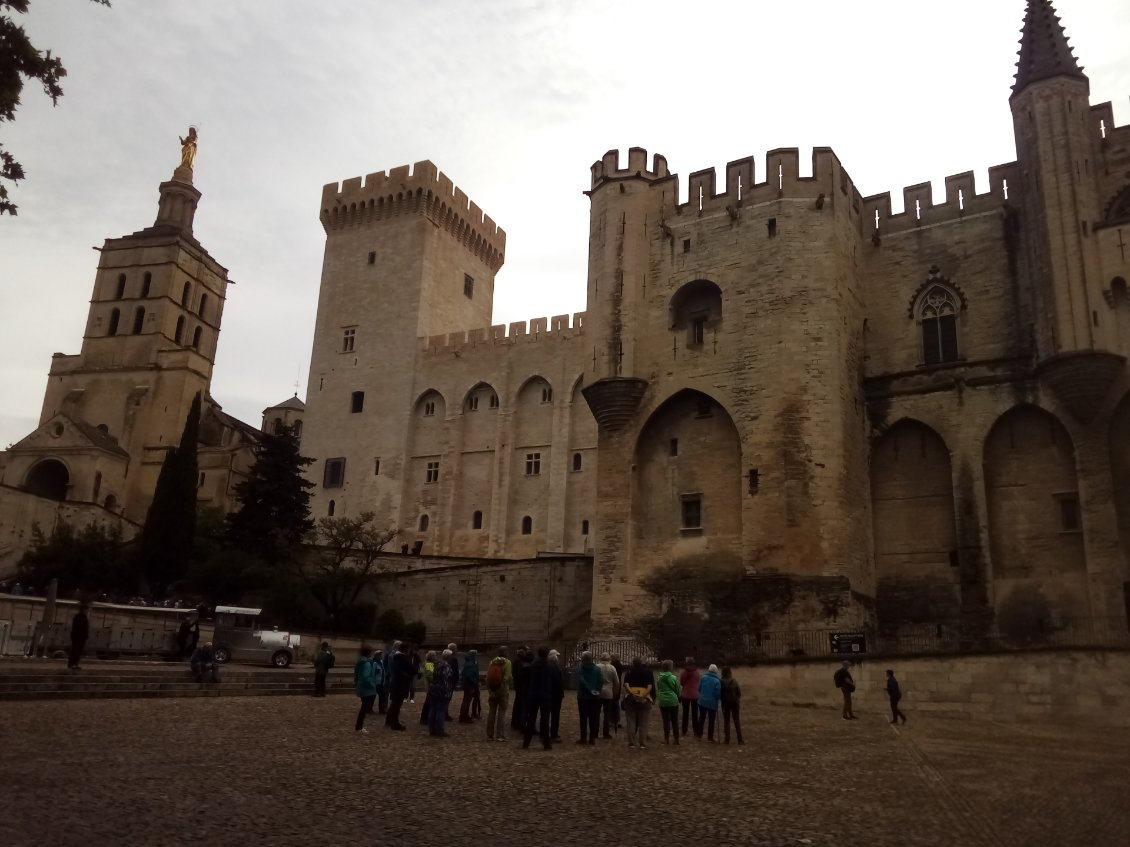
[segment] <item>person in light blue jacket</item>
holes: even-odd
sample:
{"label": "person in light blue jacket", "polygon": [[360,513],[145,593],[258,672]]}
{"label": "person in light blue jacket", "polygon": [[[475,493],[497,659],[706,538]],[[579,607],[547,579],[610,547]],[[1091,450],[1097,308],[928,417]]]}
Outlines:
{"label": "person in light blue jacket", "polygon": [[705,727],[709,742],[714,742],[715,725],[721,694],[721,682],[719,670],[717,665],[711,664],[699,682],[698,714],[695,729],[696,739],[702,741]]}

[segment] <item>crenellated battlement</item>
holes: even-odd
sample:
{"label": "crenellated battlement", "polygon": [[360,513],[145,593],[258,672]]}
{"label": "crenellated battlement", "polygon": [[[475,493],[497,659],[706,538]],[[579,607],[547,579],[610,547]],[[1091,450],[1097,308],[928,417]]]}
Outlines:
{"label": "crenellated battlement", "polygon": [[734,214],[738,208],[783,199],[818,199],[821,195],[834,206],[837,193],[855,214],[860,210],[860,197],[850,177],[831,148],[818,147],[813,149],[811,176],[800,176],[800,153],[798,148],[782,148],[769,151],[766,155],[765,180],[757,183],[754,157],[749,157],[729,162],[725,167],[725,189],[718,192],[715,168],[710,168],[694,172],[689,176],[688,201],[677,205],[675,210],[678,215],[703,214],[724,211]]}
{"label": "crenellated battlement", "polygon": [[404,215],[423,214],[437,226],[445,230],[496,272],[504,262],[506,233],[429,160],[423,160],[410,167],[406,165],[323,186],[320,217],[326,232]]}
{"label": "crenellated battlement", "polygon": [[492,347],[550,340],[562,340],[582,334],[586,313],[580,312],[572,314],[572,326],[569,315],[558,315],[547,319],[543,317],[529,320],[495,325],[486,328],[418,338],[419,349],[428,354],[450,353],[478,347]]}
{"label": "crenellated battlement", "polygon": [[591,166],[592,176],[591,188],[595,189],[604,183],[629,178],[641,177],[650,181],[656,181],[670,177],[665,156],[654,154],[652,168],[648,169],[647,164],[648,152],[645,148],[633,147],[628,149],[628,162],[626,168],[620,168],[619,163],[620,155],[617,149],[610,150]]}
{"label": "crenellated battlement", "polygon": [[989,191],[980,194],[976,193],[974,173],[970,171],[945,177],[945,201],[935,205],[933,201],[932,183],[924,182],[903,188],[903,212],[893,214],[891,192],[864,197],[861,231],[864,236],[872,236],[877,230],[880,236],[960,220],[967,217],[989,213],[998,214],[1006,203],[1017,201],[1020,187],[1020,177],[1018,165],[1014,162],[989,168]]}
{"label": "crenellated battlement", "polygon": [[1130,142],[1130,124],[1116,125],[1111,101],[1107,101],[1090,107],[1094,130],[1104,143],[1125,143]]}

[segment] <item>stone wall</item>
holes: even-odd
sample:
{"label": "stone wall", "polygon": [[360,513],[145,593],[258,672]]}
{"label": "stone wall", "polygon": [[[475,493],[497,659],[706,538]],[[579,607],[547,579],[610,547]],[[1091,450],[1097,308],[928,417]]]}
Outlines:
{"label": "stone wall", "polygon": [[482,561],[433,558],[422,562],[418,569],[383,574],[374,589],[379,610],[398,610],[407,621],[422,620],[427,624],[430,644],[443,633],[442,639],[459,642],[542,641],[555,631],[586,626],[590,608],[592,584],[592,559],[585,556],[504,561]]}
{"label": "stone wall", "polygon": [[[905,695],[901,705],[911,724],[917,714],[998,721],[1086,722],[1130,728],[1130,716],[1123,707],[1130,695],[1130,651],[1077,651],[876,660],[865,659],[851,669],[857,688],[854,697],[855,711],[862,716],[889,716],[884,670],[893,669]],[[842,696],[832,683],[838,661],[820,661],[735,668],[735,675],[742,686],[743,700],[748,703],[803,706],[839,710]]]}

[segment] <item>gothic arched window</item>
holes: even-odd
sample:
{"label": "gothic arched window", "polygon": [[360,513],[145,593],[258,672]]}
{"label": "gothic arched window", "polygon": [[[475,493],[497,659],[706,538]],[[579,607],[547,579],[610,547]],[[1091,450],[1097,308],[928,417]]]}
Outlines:
{"label": "gothic arched window", "polygon": [[527,515],[522,518],[521,527],[521,534],[526,535],[532,534],[532,517]]}
{"label": "gothic arched window", "polygon": [[202,333],[201,327],[196,327],[193,334],[192,345],[193,349],[199,350],[200,348]]}
{"label": "gothic arched window", "polygon": [[183,343],[183,339],[185,324],[185,319],[182,315],[177,321],[174,337],[174,340],[177,345],[181,345]]}
{"label": "gothic arched window", "polygon": [[138,307],[135,312],[133,328],[131,333],[136,335],[141,333],[143,329],[145,316],[145,311],[144,307]]}
{"label": "gothic arched window", "polygon": [[120,318],[120,310],[116,308],[111,311],[108,331],[108,335],[112,336],[117,334]]}
{"label": "gothic arched window", "polygon": [[141,295],[142,298],[148,298],[150,294],[152,275],[149,271],[144,274]]}
{"label": "gothic arched window", "polygon": [[426,513],[419,516],[419,532],[423,533],[427,531],[429,527],[430,521],[429,517]]}
{"label": "gothic arched window", "polygon": [[958,298],[947,286],[935,285],[928,288],[919,298],[917,308],[917,318],[921,328],[923,349],[923,362],[928,365],[952,362],[959,360],[957,326]]}

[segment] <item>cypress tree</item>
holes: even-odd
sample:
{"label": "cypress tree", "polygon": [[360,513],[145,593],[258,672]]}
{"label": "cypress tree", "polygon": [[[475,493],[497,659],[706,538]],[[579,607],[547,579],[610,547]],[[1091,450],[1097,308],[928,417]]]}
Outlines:
{"label": "cypress tree", "polygon": [[292,428],[286,428],[280,433],[262,435],[256,451],[256,460],[247,477],[234,488],[241,505],[240,509],[228,516],[228,541],[234,548],[256,556],[268,563],[292,556],[315,528],[310,515],[310,492],[314,485],[303,477],[303,468],[313,463],[312,459],[302,456],[299,449],[299,441]]}
{"label": "cypress tree", "polygon": [[172,584],[186,577],[195,530],[197,478],[197,447],[202,396],[197,392],[190,408],[179,445],[166,453],[141,535],[140,546],[142,569],[151,595],[162,596]]}

